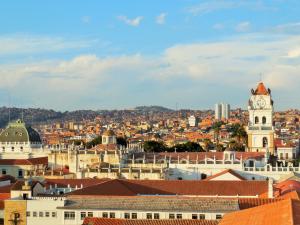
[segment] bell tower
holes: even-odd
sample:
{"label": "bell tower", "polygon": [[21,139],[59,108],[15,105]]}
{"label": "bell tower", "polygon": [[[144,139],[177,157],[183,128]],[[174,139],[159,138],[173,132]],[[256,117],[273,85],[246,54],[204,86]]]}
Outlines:
{"label": "bell tower", "polygon": [[266,88],[262,81],[260,82],[255,90],[251,89],[251,96],[248,103],[249,120],[247,128],[248,140],[248,146],[247,150],[251,152],[268,152],[272,154],[274,153],[274,138],[273,115],[273,101],[271,95],[271,90]]}

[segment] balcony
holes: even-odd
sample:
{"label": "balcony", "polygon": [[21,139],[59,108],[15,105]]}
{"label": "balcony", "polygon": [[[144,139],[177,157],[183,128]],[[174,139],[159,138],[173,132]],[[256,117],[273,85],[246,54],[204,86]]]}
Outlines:
{"label": "balcony", "polygon": [[249,125],[248,130],[267,130],[265,131],[271,130],[269,131],[273,130],[273,127],[271,126],[250,126]]}

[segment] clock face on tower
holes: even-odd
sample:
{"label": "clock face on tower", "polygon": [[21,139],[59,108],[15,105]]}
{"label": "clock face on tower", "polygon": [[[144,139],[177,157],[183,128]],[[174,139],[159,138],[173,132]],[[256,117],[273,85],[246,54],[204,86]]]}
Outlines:
{"label": "clock face on tower", "polygon": [[261,109],[265,107],[266,106],[266,102],[263,98],[259,98],[256,102],[256,107]]}

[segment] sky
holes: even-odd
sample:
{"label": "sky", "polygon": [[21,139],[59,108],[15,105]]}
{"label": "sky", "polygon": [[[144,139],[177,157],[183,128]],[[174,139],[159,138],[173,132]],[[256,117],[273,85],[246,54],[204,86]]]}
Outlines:
{"label": "sky", "polygon": [[28,107],[54,109],[59,111],[82,109],[121,109],[144,105],[159,105],[171,108],[212,109],[217,102],[227,102],[234,108],[239,107],[246,108],[251,88],[255,88],[261,79],[267,87],[271,88],[276,110],[282,110],[292,108],[300,108],[300,89],[298,85],[300,81],[300,0],[153,0],[149,1],[133,0],[111,0],[107,1],[91,0],[3,0],[0,4],[0,106]]}

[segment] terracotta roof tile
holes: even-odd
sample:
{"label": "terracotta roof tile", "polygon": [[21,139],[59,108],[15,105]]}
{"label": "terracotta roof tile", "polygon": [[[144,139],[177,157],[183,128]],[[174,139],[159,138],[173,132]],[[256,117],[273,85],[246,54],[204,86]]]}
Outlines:
{"label": "terracotta roof tile", "polygon": [[[176,152],[178,153],[172,152],[163,152],[159,153],[136,153],[135,155],[135,159],[139,159],[137,158],[143,159],[144,157],[147,159],[152,160],[155,154],[156,160],[164,159],[166,157],[167,159],[176,160],[179,158],[179,160],[184,159],[188,159],[194,161],[199,160],[197,161],[202,161],[206,158],[208,158],[212,159],[216,158],[216,160],[223,160],[224,154],[223,152]],[[241,159],[245,160],[250,159],[255,159],[259,160],[264,158],[265,156],[263,152],[236,152],[235,155],[236,159]]]}
{"label": "terracotta roof tile", "polygon": [[116,179],[116,180],[107,181],[97,185],[92,186],[69,193],[68,195],[92,195],[115,196],[124,196],[147,195],[169,195],[214,196],[256,196],[260,196],[268,191],[268,181],[214,181],[180,180],[120,180]]}
{"label": "terracotta roof tile", "polygon": [[269,95],[269,93],[264,84],[262,83],[264,82],[260,82],[257,87],[254,93],[256,95]]}
{"label": "terracotta roof tile", "polygon": [[284,199],[277,198],[279,199],[271,198],[241,198],[237,201],[239,202],[239,206],[241,210],[256,207],[262,205],[268,204],[283,200]]}
{"label": "terracotta roof tile", "polygon": [[219,225],[267,225],[300,225],[300,201],[289,199],[285,200],[279,201],[274,203],[263,205],[256,207],[235,212],[227,214],[224,217],[221,221]]}
{"label": "terracotta roof tile", "polygon": [[228,173],[234,176],[240,180],[246,180],[246,179],[234,171],[230,169],[226,169],[228,170],[225,170],[221,172],[211,176],[208,177],[204,180],[214,180],[214,179],[219,177],[227,173]]}
{"label": "terracotta roof tile", "polygon": [[83,188],[98,184],[99,184],[107,181],[111,179],[96,179],[88,178],[86,179],[45,179],[44,183],[47,188],[51,187],[50,186],[50,184],[53,188],[56,186],[59,188],[65,188],[69,186],[72,188],[76,188],[76,186],[80,189],[82,184]]}
{"label": "terracotta roof tile", "polygon": [[211,220],[132,220],[118,219],[98,218],[85,218],[83,225],[217,225],[219,221]]}
{"label": "terracotta roof tile", "polygon": [[22,159],[0,159],[0,165],[41,165],[39,164],[47,165],[48,163],[48,157],[41,157],[39,158]]}

